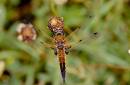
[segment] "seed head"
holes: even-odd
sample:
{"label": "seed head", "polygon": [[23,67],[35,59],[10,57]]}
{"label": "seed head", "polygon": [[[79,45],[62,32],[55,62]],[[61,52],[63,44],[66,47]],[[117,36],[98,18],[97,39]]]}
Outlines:
{"label": "seed head", "polygon": [[35,30],[32,24],[28,23],[30,24],[26,24],[23,23],[19,24],[19,25],[17,29],[18,35],[17,39],[18,37],[18,40],[26,42],[30,42],[34,40],[35,40],[37,35]]}

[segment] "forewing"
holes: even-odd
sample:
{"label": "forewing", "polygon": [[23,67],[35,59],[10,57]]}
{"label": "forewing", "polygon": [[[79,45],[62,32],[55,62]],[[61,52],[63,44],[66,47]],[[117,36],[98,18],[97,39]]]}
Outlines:
{"label": "forewing", "polygon": [[94,42],[94,40],[95,40],[99,37],[99,33],[97,32],[88,32],[84,33],[81,28],[77,28],[77,29],[70,33],[66,38],[67,44],[71,46],[71,49],[75,48],[75,47],[80,45],[81,44],[86,44],[86,45],[92,42]]}
{"label": "forewing", "polygon": [[35,27],[36,31],[38,35],[37,40],[36,40],[34,45],[35,45],[36,48],[42,48],[40,49],[45,48],[54,48],[55,47],[53,43],[53,39],[50,34],[49,31],[47,31],[48,28],[47,27],[45,28]]}

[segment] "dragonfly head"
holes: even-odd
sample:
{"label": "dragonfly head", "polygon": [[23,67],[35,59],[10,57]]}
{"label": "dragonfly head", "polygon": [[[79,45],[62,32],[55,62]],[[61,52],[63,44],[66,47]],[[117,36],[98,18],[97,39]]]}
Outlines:
{"label": "dragonfly head", "polygon": [[54,32],[54,30],[58,29],[62,29],[63,31],[64,23],[63,18],[55,16],[53,17],[51,17],[48,22],[48,26],[50,30]]}

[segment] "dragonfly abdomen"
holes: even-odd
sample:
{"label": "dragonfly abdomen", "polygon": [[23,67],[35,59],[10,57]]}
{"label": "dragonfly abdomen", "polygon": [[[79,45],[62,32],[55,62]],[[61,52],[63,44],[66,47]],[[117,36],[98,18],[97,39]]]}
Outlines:
{"label": "dragonfly abdomen", "polygon": [[64,83],[65,81],[65,76],[66,72],[65,59],[65,51],[62,49],[61,51],[60,49],[58,55],[60,67],[61,73],[63,80]]}

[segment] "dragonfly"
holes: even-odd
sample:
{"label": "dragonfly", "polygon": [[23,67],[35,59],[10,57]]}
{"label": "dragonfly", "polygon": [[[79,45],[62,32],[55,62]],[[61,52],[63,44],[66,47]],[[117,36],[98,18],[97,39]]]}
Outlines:
{"label": "dragonfly", "polygon": [[[78,29],[74,31],[70,34],[67,36],[65,35],[64,22],[63,18],[62,17],[54,16],[52,17],[48,20],[48,28],[52,33],[52,37],[48,37],[47,35],[47,39],[48,38],[52,41],[53,39],[53,44],[49,44],[41,40],[40,42],[43,46],[51,48],[54,50],[54,54],[58,57],[59,61],[59,64],[62,78],[64,83],[65,83],[66,77],[66,57],[68,54],[70,50],[71,49],[75,47],[81,42],[82,42],[82,39],[78,39],[75,43],[69,43],[68,44],[69,40],[68,38],[72,37],[74,34],[74,33],[78,31],[80,29]],[[41,34],[43,34],[42,31],[44,31],[39,29],[37,30],[35,29],[32,24],[28,23],[29,24],[24,24],[24,22],[21,26],[20,25],[18,30],[19,30],[18,32],[22,35],[17,36],[20,37],[18,36],[22,37],[22,40],[27,42],[34,41],[32,40],[36,39],[37,35],[37,33],[41,32]],[[91,37],[95,36],[93,37],[97,37],[98,34],[99,33],[95,32],[91,34],[94,35]],[[39,32],[36,32],[37,31]]]}
{"label": "dragonfly", "polygon": [[55,55],[57,55],[59,59],[59,63],[62,77],[64,84],[65,82],[65,76],[66,72],[65,68],[66,70],[65,61],[65,57],[68,53],[68,49],[70,48],[69,44],[68,46],[65,39],[64,27],[64,23],[63,18],[57,17],[54,17],[50,18],[50,19],[48,23],[48,27],[53,34],[54,41],[55,45],[54,50]]}

